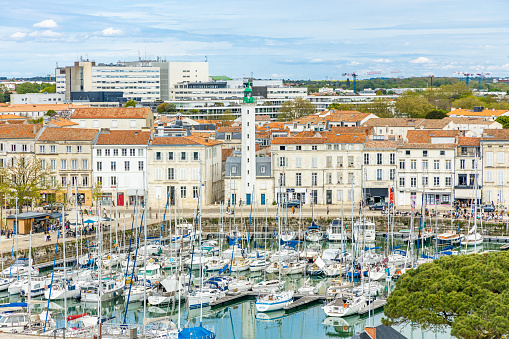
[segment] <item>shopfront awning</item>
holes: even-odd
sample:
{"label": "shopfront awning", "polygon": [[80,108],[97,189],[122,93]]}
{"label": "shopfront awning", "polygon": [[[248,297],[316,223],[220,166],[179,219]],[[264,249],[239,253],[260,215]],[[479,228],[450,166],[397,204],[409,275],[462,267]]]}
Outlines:
{"label": "shopfront awning", "polygon": [[387,188],[366,188],[366,196],[369,197],[388,197],[388,193],[389,193]]}

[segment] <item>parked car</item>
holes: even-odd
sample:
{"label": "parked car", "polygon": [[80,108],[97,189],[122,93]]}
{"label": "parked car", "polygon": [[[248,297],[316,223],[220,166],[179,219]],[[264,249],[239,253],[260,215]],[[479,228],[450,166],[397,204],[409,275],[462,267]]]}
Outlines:
{"label": "parked car", "polygon": [[486,205],[479,206],[478,209],[479,212],[484,212],[488,213],[495,212],[495,208],[494,206],[490,204],[486,204]]}
{"label": "parked car", "polygon": [[44,205],[43,208],[45,210],[61,210],[63,208],[63,204],[61,203],[55,202],[57,203],[52,203]]}
{"label": "parked car", "polygon": [[369,210],[382,210],[387,208],[388,204],[385,202],[380,202],[373,204],[369,206]]}
{"label": "parked car", "polygon": [[301,201],[297,199],[292,199],[294,200],[291,200],[283,202],[283,207],[295,207],[299,208],[301,205]]}

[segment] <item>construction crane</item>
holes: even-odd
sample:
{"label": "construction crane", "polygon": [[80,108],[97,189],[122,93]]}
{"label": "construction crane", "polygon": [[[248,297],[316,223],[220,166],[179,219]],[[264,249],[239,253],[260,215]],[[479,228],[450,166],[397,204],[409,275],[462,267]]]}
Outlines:
{"label": "construction crane", "polygon": [[431,88],[431,92],[433,89],[433,81],[434,75],[429,75],[429,76],[431,80],[431,85],[430,83],[431,87],[430,85]]}
{"label": "construction crane", "polygon": [[480,92],[481,88],[481,79],[486,76],[491,74],[489,73],[479,73],[475,74],[478,76],[478,89]]}
{"label": "construction crane", "polygon": [[453,74],[457,74],[465,76],[466,80],[466,85],[468,89],[469,86],[469,78],[470,76],[474,76],[476,74],[471,73],[461,72],[453,72]]}
{"label": "construction crane", "polygon": [[355,73],[344,73],[341,75],[346,76],[352,76],[353,78],[353,88],[354,94],[357,94],[356,89],[356,79],[358,75]]}

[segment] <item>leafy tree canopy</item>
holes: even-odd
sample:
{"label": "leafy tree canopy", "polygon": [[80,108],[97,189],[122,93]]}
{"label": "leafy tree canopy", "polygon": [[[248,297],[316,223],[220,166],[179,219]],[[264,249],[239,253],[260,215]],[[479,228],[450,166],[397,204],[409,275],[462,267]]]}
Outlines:
{"label": "leafy tree canopy", "polygon": [[426,114],[425,118],[428,119],[442,119],[446,117],[447,116],[447,112],[444,110],[438,109],[434,109],[432,110]]}
{"label": "leafy tree canopy", "polygon": [[49,110],[44,114],[47,116],[48,116],[52,117],[56,115],[56,111],[51,109]]}
{"label": "leafy tree canopy", "polygon": [[484,106],[483,102],[478,98],[478,97],[472,95],[468,96],[462,97],[456,100],[452,103],[452,107],[464,109],[472,109],[476,106]]}
{"label": "leafy tree canopy", "polygon": [[385,316],[382,320],[383,325],[410,324],[427,329],[438,330],[451,329],[451,335],[461,339],[487,338],[501,338],[509,333],[509,253],[504,251],[481,254],[460,255],[443,257],[430,263],[421,264],[417,269],[408,271],[397,281],[394,291],[390,295],[384,310]]}
{"label": "leafy tree canopy", "polygon": [[509,117],[507,116],[498,116],[495,121],[499,122],[503,127],[505,129],[509,128]]}
{"label": "leafy tree canopy", "polygon": [[41,92],[51,93],[55,93],[56,91],[56,85],[52,85],[42,88]]}
{"label": "leafy tree canopy", "polygon": [[129,102],[128,100],[124,106],[125,107],[135,107],[136,105],[136,103],[134,99],[130,99]]}
{"label": "leafy tree canopy", "polygon": [[423,117],[429,112],[434,109],[434,106],[430,103],[426,97],[420,95],[416,92],[411,91],[407,91],[400,96],[396,101],[395,106],[396,110],[399,114],[403,114],[411,118],[418,118]]}
{"label": "leafy tree canopy", "polygon": [[39,84],[35,83],[26,82],[16,86],[16,92],[19,94],[33,93],[37,93],[41,91],[40,90],[41,86]]}
{"label": "leafy tree canopy", "polygon": [[296,99],[286,101],[283,103],[278,118],[279,121],[291,121],[295,119],[315,113],[315,106],[308,100],[300,97],[294,98]]}
{"label": "leafy tree canopy", "polygon": [[162,103],[158,105],[156,109],[158,113],[162,113],[175,112],[176,110],[176,105],[172,103]]}

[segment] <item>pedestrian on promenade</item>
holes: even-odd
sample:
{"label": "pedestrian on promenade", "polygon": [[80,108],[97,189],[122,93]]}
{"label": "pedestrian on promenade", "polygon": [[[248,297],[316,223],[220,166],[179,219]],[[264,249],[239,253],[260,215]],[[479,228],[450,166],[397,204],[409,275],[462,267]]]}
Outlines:
{"label": "pedestrian on promenade", "polygon": [[327,217],[329,214],[329,206],[327,206]]}
{"label": "pedestrian on promenade", "polygon": [[292,214],[295,214],[295,208],[293,205],[292,210]]}

